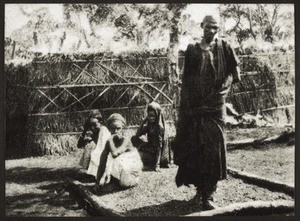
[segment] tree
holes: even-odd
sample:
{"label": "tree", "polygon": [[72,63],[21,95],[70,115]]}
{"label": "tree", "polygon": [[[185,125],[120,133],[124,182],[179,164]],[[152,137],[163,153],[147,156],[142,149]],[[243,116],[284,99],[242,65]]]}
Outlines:
{"label": "tree", "polygon": [[102,44],[107,44],[102,38],[102,34],[106,32],[112,34],[111,42],[121,42],[130,43],[130,45],[136,45],[140,50],[149,49],[149,42],[154,43],[153,39],[160,40],[166,42],[171,41],[169,50],[172,51],[178,45],[178,39],[181,34],[180,24],[181,14],[187,4],[62,4],[63,14],[63,22],[58,22],[52,17],[48,6],[33,7],[21,5],[19,7],[24,15],[30,20],[25,27],[15,31],[16,36],[12,36],[13,40],[21,41],[28,49],[36,45],[47,44],[43,46],[50,48],[55,45],[58,51],[63,52],[68,48],[72,47],[72,51],[81,51],[78,49],[85,48],[92,51],[94,48],[98,48]]}
{"label": "tree", "polygon": [[36,50],[41,45],[50,45],[53,38],[53,33],[57,30],[62,29],[62,24],[52,19],[47,7],[34,8],[28,11],[28,6],[20,5],[19,8],[21,13],[26,16],[30,18],[30,19],[26,25],[20,29],[12,32],[11,37],[16,41],[22,43],[22,47],[26,50]]}
{"label": "tree", "polygon": [[183,9],[187,6],[187,4],[181,3],[177,4],[169,4],[167,5],[167,9],[172,13],[172,17],[170,20],[170,35],[169,54],[170,74],[172,74],[176,77],[177,81],[179,79],[178,60],[178,55],[179,35],[179,27],[179,23]]}
{"label": "tree", "polygon": [[235,23],[233,27],[231,29],[227,30],[227,34],[230,35],[235,32],[237,39],[237,41],[241,44],[242,42],[250,37],[256,39],[257,34],[254,30],[253,23],[253,8],[252,8],[248,6],[237,4],[230,4],[226,5],[220,6],[221,16],[225,17],[225,21],[229,19],[233,19]]}
{"label": "tree", "polygon": [[220,6],[221,15],[227,20],[231,19],[234,20],[234,26],[228,30],[227,29],[227,34],[235,33],[238,41],[240,44],[248,38],[252,38],[256,40],[259,35],[264,41],[273,43],[279,36],[280,26],[285,25],[282,21],[283,18],[286,23],[291,23],[292,19],[291,13],[280,10],[283,6],[282,4],[258,4],[254,5],[244,4],[226,4]]}

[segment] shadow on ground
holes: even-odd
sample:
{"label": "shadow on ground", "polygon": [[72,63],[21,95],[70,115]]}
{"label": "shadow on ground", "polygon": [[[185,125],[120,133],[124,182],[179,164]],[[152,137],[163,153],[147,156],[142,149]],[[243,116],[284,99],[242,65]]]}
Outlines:
{"label": "shadow on ground", "polygon": [[83,208],[78,207],[70,197],[67,193],[59,194],[50,193],[41,194],[27,193],[29,194],[25,194],[14,196],[7,196],[6,199],[6,206],[8,206],[10,210],[20,210],[24,211],[26,208],[28,211],[28,213],[23,215],[29,216],[37,213],[42,214],[49,215],[49,210],[44,207],[40,205],[46,204],[53,207],[63,207],[69,210],[78,210]]}
{"label": "shadow on ground", "polygon": [[[76,168],[53,169],[49,168],[37,168],[15,167],[16,168],[7,169],[5,173],[6,177],[6,184],[10,186],[10,195],[6,195],[5,199],[6,211],[7,216],[64,216],[62,215],[71,216],[78,216],[78,210],[82,210],[82,207],[78,205],[74,199],[70,197],[69,193],[66,191],[67,181],[77,180],[83,183],[94,183],[94,177],[90,176]],[[24,193],[19,189],[24,187]],[[62,210],[58,208],[64,208],[67,210]]]}
{"label": "shadow on ground", "polygon": [[81,182],[94,182],[94,178],[81,171],[77,168],[64,168],[60,169],[42,168],[36,167],[32,168],[20,167],[16,167],[12,168],[5,171],[5,174],[6,182],[13,182],[19,184],[29,184],[45,182],[49,181],[52,182],[58,182],[72,180],[77,180]]}
{"label": "shadow on ground", "polygon": [[201,210],[200,206],[191,201],[172,200],[158,205],[154,205],[143,207],[128,211],[125,215],[126,216],[149,216],[150,213],[151,215],[152,216],[181,216],[189,214],[196,212],[200,212]]}

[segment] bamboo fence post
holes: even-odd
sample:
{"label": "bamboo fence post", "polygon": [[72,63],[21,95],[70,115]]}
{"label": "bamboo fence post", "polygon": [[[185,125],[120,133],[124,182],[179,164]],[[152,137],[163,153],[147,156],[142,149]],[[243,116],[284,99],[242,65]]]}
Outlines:
{"label": "bamboo fence post", "polygon": [[73,65],[78,68],[82,70],[82,72],[84,72],[89,76],[97,81],[97,82],[102,83],[104,83],[100,81],[92,75],[85,70],[84,70],[74,63]]}
{"label": "bamboo fence post", "polygon": [[39,89],[37,90],[52,103],[58,108],[61,109],[55,102],[42,91]]}
{"label": "bamboo fence post", "polygon": [[[141,90],[139,91],[132,96],[132,97],[126,105],[127,106],[129,106],[134,99],[136,97],[140,94]],[[142,85],[141,88],[142,88],[146,85]]]}
{"label": "bamboo fence post", "polygon": [[[90,62],[87,62],[89,63],[85,65],[85,66],[75,80],[74,81],[73,80],[71,84],[75,84],[74,83],[77,82],[84,72],[84,69],[85,71],[88,66],[89,66]],[[78,66],[75,66],[74,62],[73,64],[74,66],[78,68]]]}
{"label": "bamboo fence post", "polygon": [[69,94],[76,100],[85,108],[85,105],[74,95],[68,90],[66,88],[62,89],[64,90]]}
{"label": "bamboo fence post", "polygon": [[[155,97],[153,101],[156,101],[161,93],[158,93]],[[160,90],[162,92],[165,87],[167,84],[164,84]]]}
{"label": "bamboo fence post", "polygon": [[[121,101],[121,99],[130,88],[129,86],[128,88],[124,90],[124,91],[120,96],[114,103],[114,104],[111,105],[112,108],[115,104],[116,106],[116,104],[120,99]],[[128,106],[128,105],[127,104],[127,106]]]}
{"label": "bamboo fence post", "polygon": [[[96,91],[97,90],[94,90],[89,93],[85,95],[78,100],[80,100],[85,99],[83,98],[87,97]],[[76,101],[72,103],[66,107],[65,107],[62,109],[60,110],[62,111],[68,108],[76,103],[78,101]]]}
{"label": "bamboo fence post", "polygon": [[173,104],[172,98],[171,100],[163,91],[162,91],[157,88],[151,84],[148,84],[149,86],[153,88],[160,93],[172,104]]}
{"label": "bamboo fence post", "polygon": [[[49,102],[43,109],[42,107],[42,111],[43,113],[52,102]],[[52,99],[54,101],[62,94],[64,90],[62,90],[57,96]]]}
{"label": "bamboo fence post", "polygon": [[124,63],[125,63],[134,70],[133,75],[136,73],[142,77],[145,77],[137,71],[138,69],[141,65],[140,63],[136,69],[131,65],[127,62],[125,60]]}
{"label": "bamboo fence post", "polygon": [[111,81],[115,81],[110,77],[109,71],[108,71],[102,68],[104,67],[100,66],[96,61],[95,63],[105,74],[105,79],[108,77]]}
{"label": "bamboo fence post", "polygon": [[[102,66],[113,73],[120,78],[126,82],[129,83],[129,81],[121,76],[117,73],[108,67],[102,64],[99,64]],[[144,92],[146,94],[152,99],[154,99],[151,94],[146,91],[145,89],[141,88],[141,86],[136,85],[138,84],[132,84],[134,85]],[[151,83],[149,84],[150,83],[143,82],[143,84],[147,84],[151,85]]]}
{"label": "bamboo fence post", "polygon": [[108,87],[101,92],[90,104],[86,109],[89,109],[91,106],[92,108],[92,106],[96,101],[98,98],[99,98],[112,87],[110,86]]}

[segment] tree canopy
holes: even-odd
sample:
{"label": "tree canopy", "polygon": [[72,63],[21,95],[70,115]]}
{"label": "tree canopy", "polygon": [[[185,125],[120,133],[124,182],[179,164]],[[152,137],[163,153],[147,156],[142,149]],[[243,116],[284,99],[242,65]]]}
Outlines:
{"label": "tree canopy", "polygon": [[293,7],[288,5],[280,4],[225,4],[220,6],[221,15],[226,21],[231,20],[232,26],[226,30],[225,29],[227,35],[234,35],[239,44],[242,45],[246,41],[250,39],[254,40],[259,43],[263,41],[263,42],[268,43],[284,42],[288,39],[290,40],[294,38],[294,28]]}
{"label": "tree canopy", "polygon": [[[56,14],[50,11],[49,6],[32,7],[29,5],[15,5],[18,9],[23,17],[27,19],[27,23],[11,32],[5,33],[6,41],[6,46],[14,41],[18,42],[19,50],[35,51],[47,53],[52,52],[64,53],[85,52],[92,53],[102,51],[112,51],[118,53],[129,50],[148,50],[161,48],[166,49],[173,44],[177,45],[184,42],[185,46],[180,49],[185,49],[187,43],[202,35],[198,23],[193,20],[189,14],[183,13],[189,4],[183,3],[175,4],[66,4],[56,5],[56,10]],[[222,32],[225,36],[230,38],[241,46],[250,40],[270,43],[275,44],[278,42],[283,41],[294,36],[294,32],[293,9],[292,5],[274,4],[219,4],[219,10],[220,14],[225,24],[231,23],[231,25],[223,25]],[[58,7],[62,8],[59,13],[57,9]],[[8,24],[7,19],[4,23]],[[289,10],[285,10],[287,6]]]}

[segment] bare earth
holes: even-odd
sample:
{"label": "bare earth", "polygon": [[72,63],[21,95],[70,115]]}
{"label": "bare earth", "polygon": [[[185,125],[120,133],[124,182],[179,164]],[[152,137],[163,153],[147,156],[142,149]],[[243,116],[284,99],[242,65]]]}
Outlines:
{"label": "bare earth", "polygon": [[[64,185],[67,180],[79,180],[85,185],[89,186],[93,183],[91,179],[86,179],[84,174],[80,170],[78,164],[82,151],[81,150],[68,156],[47,156],[35,158],[28,158],[17,160],[6,160],[5,165],[6,169],[5,173],[6,177],[6,216],[76,216],[82,217],[87,216],[86,212],[71,198],[67,192],[63,192]],[[101,202],[105,202],[107,206],[125,214],[131,216],[174,216],[183,215],[199,211],[199,208],[189,202],[195,193],[195,189],[183,186],[179,188],[176,187],[174,180],[176,174],[177,168],[163,169],[161,173],[148,171],[144,172],[140,183],[137,187],[121,191],[117,189],[102,194],[97,197]],[[259,149],[248,147],[242,150],[236,150],[228,151],[227,157],[229,166],[251,173],[291,184],[294,184],[294,146],[287,146],[284,144],[271,144]],[[218,189],[215,195],[215,203],[219,206],[224,206],[236,202],[242,202],[258,200],[291,200],[291,197],[279,192],[274,192],[245,183],[239,179],[235,179],[229,176],[227,180],[219,182]],[[252,138],[256,136],[261,137],[263,133],[271,136],[283,130],[282,129],[267,129],[258,130],[246,129],[230,132],[227,140]]]}
{"label": "bare earth", "polygon": [[67,156],[47,156],[35,158],[27,158],[19,160],[8,160],[5,162],[6,172],[5,170],[6,182],[5,188],[6,196],[5,200],[6,206],[6,215],[10,216],[86,216],[86,212],[77,206],[77,202],[69,198],[69,194],[65,192],[59,195],[58,193],[62,190],[65,182],[69,179],[74,179],[80,171],[77,165],[80,156],[79,153]]}

